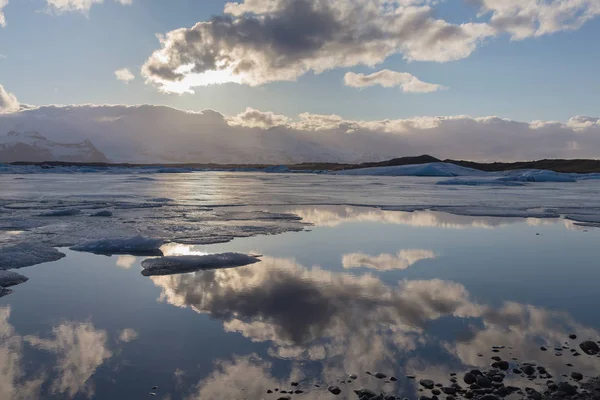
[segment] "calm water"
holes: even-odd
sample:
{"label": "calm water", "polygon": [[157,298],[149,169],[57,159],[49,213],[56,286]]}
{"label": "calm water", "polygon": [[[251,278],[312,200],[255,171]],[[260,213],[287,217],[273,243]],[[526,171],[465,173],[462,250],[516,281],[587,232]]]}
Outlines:
{"label": "calm water", "polygon": [[[260,210],[295,212],[313,225],[309,231],[238,239],[226,244],[195,246],[170,244],[162,248],[166,254],[197,254],[229,251],[262,253],[262,263],[238,268],[159,277],[145,277],[140,274],[142,258],[129,256],[99,256],[65,250],[66,259],[19,270],[30,280],[14,288],[14,293],[0,299],[0,399],[69,398],[130,399],[145,398],[153,391],[160,399],[270,399],[266,389],[289,389],[291,380],[300,382],[300,388],[310,393],[293,397],[318,399],[334,397],[319,385],[337,384],[344,390],[338,398],[357,398],[349,389],[363,387],[415,397],[414,381],[405,378],[406,374],[446,381],[449,373],[489,365],[492,346],[507,346],[504,356],[540,362],[558,375],[573,370],[564,365],[572,361],[578,371],[592,376],[600,371],[600,359],[540,352],[539,345],[557,346],[568,340],[568,333],[597,338],[600,325],[596,306],[600,303],[598,259],[599,229],[579,227],[565,220],[470,217],[431,212],[396,212],[367,208],[332,206],[264,207]],[[365,374],[366,370],[397,376],[400,381],[389,384]],[[353,384],[339,384],[351,373],[359,376]]]}

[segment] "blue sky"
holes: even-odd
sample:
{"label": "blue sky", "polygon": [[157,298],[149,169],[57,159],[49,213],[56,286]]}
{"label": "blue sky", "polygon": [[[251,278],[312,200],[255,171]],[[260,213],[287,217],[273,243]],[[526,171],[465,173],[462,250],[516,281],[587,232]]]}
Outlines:
{"label": "blue sky", "polygon": [[[600,61],[597,43],[600,38],[600,18],[592,18],[577,29],[568,29],[515,41],[506,33],[486,38],[471,55],[460,60],[447,62],[407,61],[400,51],[373,68],[360,65],[336,68],[320,74],[309,72],[290,82],[278,81],[252,86],[233,83],[196,87],[193,94],[163,93],[140,76],[140,69],[160,46],[156,35],[180,28],[189,28],[198,22],[223,13],[225,1],[209,0],[134,0],[132,5],[124,6],[110,0],[92,6],[87,14],[81,12],[47,13],[46,0],[10,0],[4,11],[6,25],[0,32],[0,83],[24,104],[162,104],[184,109],[196,110],[211,108],[228,115],[237,114],[248,107],[293,116],[303,112],[318,114],[336,114],[348,119],[368,120],[448,115],[497,116],[521,121],[542,120],[566,121],[574,115],[598,116],[600,105],[600,80],[598,76]],[[424,81],[445,86],[449,89],[428,93],[405,93],[397,87],[372,86],[360,89],[343,85],[346,72],[369,74],[384,69],[409,73]],[[435,7],[435,17],[456,24],[487,19],[477,16],[477,9],[456,1],[449,0]],[[115,80],[114,70],[127,67],[137,78],[128,84]]]}

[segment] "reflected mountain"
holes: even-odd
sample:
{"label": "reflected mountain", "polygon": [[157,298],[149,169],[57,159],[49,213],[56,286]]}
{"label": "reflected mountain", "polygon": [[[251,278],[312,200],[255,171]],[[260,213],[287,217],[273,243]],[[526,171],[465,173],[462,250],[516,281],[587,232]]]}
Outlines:
{"label": "reflected mountain", "polygon": [[[327,271],[317,266],[309,268],[289,259],[281,259],[265,256],[261,264],[225,270],[207,271],[175,276],[151,277],[156,286],[161,288],[160,299],[178,307],[189,307],[197,312],[222,319],[226,331],[240,333],[251,341],[268,343],[270,358],[290,361],[297,378],[307,373],[302,366],[318,364],[318,371],[309,378],[325,382],[336,382],[351,373],[359,374],[356,386],[382,387],[384,383],[364,375],[364,371],[379,371],[400,376],[407,373],[417,373],[423,377],[437,373],[460,372],[461,366],[489,366],[492,346],[511,346],[504,357],[517,357],[523,361],[538,360],[556,375],[568,371],[565,358],[541,352],[539,346],[561,346],[572,331],[584,337],[598,337],[598,332],[579,324],[566,314],[528,305],[510,302],[494,307],[474,301],[462,284],[441,280],[403,280],[391,287],[369,273],[361,276]],[[243,389],[262,393],[278,383],[268,372],[270,360],[265,359],[258,363],[247,358],[238,358],[222,365],[198,386],[198,398],[211,399],[220,390],[230,393]],[[600,359],[595,357],[580,357],[575,364],[579,372],[591,375],[600,370]],[[221,389],[227,382],[239,382],[239,388]]]}
{"label": "reflected mountain", "polygon": [[[80,393],[88,397],[94,397],[94,386],[92,378],[97,369],[112,357],[113,353],[108,346],[109,336],[106,331],[95,328],[91,322],[80,322],[66,321],[53,328],[51,337],[47,338],[32,335],[20,336],[9,322],[11,307],[0,307],[0,400],[29,400],[47,398],[51,395],[61,398],[72,398]],[[31,371],[31,366],[22,359],[26,345],[33,349],[54,355],[54,366],[35,364],[36,371]],[[120,335],[122,342],[128,342],[137,338],[137,332],[126,328]]]}

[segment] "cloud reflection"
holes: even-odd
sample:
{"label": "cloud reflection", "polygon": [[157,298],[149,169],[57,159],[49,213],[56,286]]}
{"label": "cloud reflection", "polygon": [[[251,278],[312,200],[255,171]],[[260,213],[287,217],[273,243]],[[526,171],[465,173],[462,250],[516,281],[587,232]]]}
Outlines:
{"label": "cloud reflection", "polygon": [[[393,373],[402,370],[406,372],[418,370],[427,375],[430,366],[433,372],[450,370],[450,365],[440,364],[440,359],[456,364],[487,366],[492,345],[511,345],[513,355],[525,361],[540,359],[549,370],[563,373],[565,360],[552,354],[540,354],[539,343],[557,347],[566,340],[568,333],[575,332],[586,337],[598,337],[598,332],[580,325],[567,314],[507,301],[498,308],[473,301],[464,286],[457,283],[439,280],[403,280],[392,286],[369,274],[357,275],[327,271],[317,266],[309,268],[289,259],[281,259],[264,256],[262,264],[233,269],[151,278],[161,290],[160,299],[180,307],[185,307],[222,319],[226,331],[240,333],[252,341],[269,343],[268,357],[290,360],[293,368],[301,368],[306,361],[320,362],[321,370],[317,379],[332,383],[350,373],[360,373],[367,370]],[[224,364],[198,386],[198,398],[221,398],[215,395],[226,382],[237,382],[225,391],[230,394],[239,393],[244,388],[258,393],[278,383],[269,373],[269,363],[264,356],[262,361],[239,358]],[[600,359],[579,357],[578,371],[590,374],[600,370]],[[460,335],[458,340],[431,325],[449,323],[454,326],[451,321],[457,321]],[[422,350],[437,348],[434,359],[417,359],[415,354],[423,355]],[[359,375],[357,385],[380,385],[371,378]],[[244,369],[250,370],[248,380],[233,376],[244,376]],[[477,353],[486,353],[489,357],[478,357]]]}
{"label": "cloud reflection", "polygon": [[377,256],[373,256],[362,253],[355,253],[345,254],[342,259],[342,264],[345,269],[357,268],[372,268],[380,271],[403,270],[422,260],[431,259],[436,259],[436,254],[430,250],[416,249],[409,249],[407,250],[400,250],[396,255],[383,253]]}

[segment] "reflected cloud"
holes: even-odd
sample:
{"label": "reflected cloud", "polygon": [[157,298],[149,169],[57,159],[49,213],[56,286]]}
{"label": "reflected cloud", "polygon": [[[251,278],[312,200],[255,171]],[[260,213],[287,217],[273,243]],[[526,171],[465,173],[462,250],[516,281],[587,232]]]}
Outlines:
{"label": "reflected cloud", "polygon": [[116,265],[124,269],[129,269],[134,265],[137,260],[137,257],[129,255],[121,255],[117,257]]}
{"label": "reflected cloud", "polygon": [[90,322],[79,323],[75,322],[66,322],[53,329],[54,339],[45,339],[34,336],[25,336],[24,340],[34,347],[57,354],[57,364],[55,368],[57,376],[52,384],[52,391],[59,393],[72,397],[81,391],[91,396],[93,395],[93,387],[90,383],[90,379],[98,367],[113,355],[107,348],[107,335],[106,331],[96,329]]}
{"label": "reflected cloud", "polygon": [[[407,225],[415,227],[434,227],[452,229],[481,228],[491,229],[525,221],[520,217],[491,217],[458,215],[435,211],[408,211],[386,210],[375,208],[344,206],[321,206],[319,207],[295,208],[292,212],[302,218],[303,222],[311,223],[316,226],[327,227],[334,227],[345,223],[368,222]],[[528,221],[549,221],[556,223],[555,219],[528,218]]]}
{"label": "reflected cloud", "polygon": [[355,253],[345,254],[342,258],[342,264],[345,269],[357,268],[372,268],[380,271],[403,270],[422,260],[436,258],[436,254],[430,250],[414,249],[400,250],[396,255],[383,253],[377,256],[373,256],[362,253]]}
{"label": "reflected cloud", "polygon": [[139,335],[136,331],[130,328],[127,328],[123,330],[119,336],[119,340],[126,343],[130,342],[136,339]]}
{"label": "reflected cloud", "polygon": [[[538,360],[553,373],[566,371],[564,357],[556,357],[550,352],[540,355],[539,344],[544,343],[550,347],[562,345],[569,333],[576,332],[582,337],[598,337],[598,332],[579,324],[566,314],[523,304],[507,302],[498,307],[481,304],[471,299],[465,287],[457,283],[439,280],[403,280],[390,287],[372,274],[356,275],[328,271],[316,266],[306,267],[292,260],[265,256],[261,264],[232,269],[150,278],[161,290],[160,300],[181,307],[188,307],[198,312],[222,319],[226,331],[240,333],[251,341],[269,343],[268,357],[288,360],[301,378],[306,361],[318,362],[321,369],[314,378],[326,382],[335,382],[350,373],[360,374],[355,385],[372,387],[384,384],[360,373],[367,370],[393,373],[402,370],[406,373],[417,371],[428,377],[429,369],[446,377],[452,363],[455,369],[457,364],[484,367],[488,366],[491,347],[495,345],[512,346],[512,354],[524,361]],[[269,361],[244,358],[236,358],[232,361],[221,362],[211,376],[200,383],[195,398],[211,399],[222,398],[216,394],[250,393],[260,393],[283,384],[269,374]],[[578,357],[578,371],[591,374],[600,370],[600,359],[593,357]],[[416,353],[436,355],[433,360],[415,358]],[[458,332],[454,333],[445,326],[455,326]],[[442,324],[443,329],[431,328],[436,324]],[[231,381],[231,387],[222,388]]]}
{"label": "reflected cloud", "polygon": [[23,370],[22,350],[23,344],[23,340],[21,336],[17,335],[13,327],[8,322],[11,311],[10,307],[0,307],[0,399],[7,400],[31,400],[40,398],[40,392],[44,379],[41,374],[31,379],[27,379]]}

